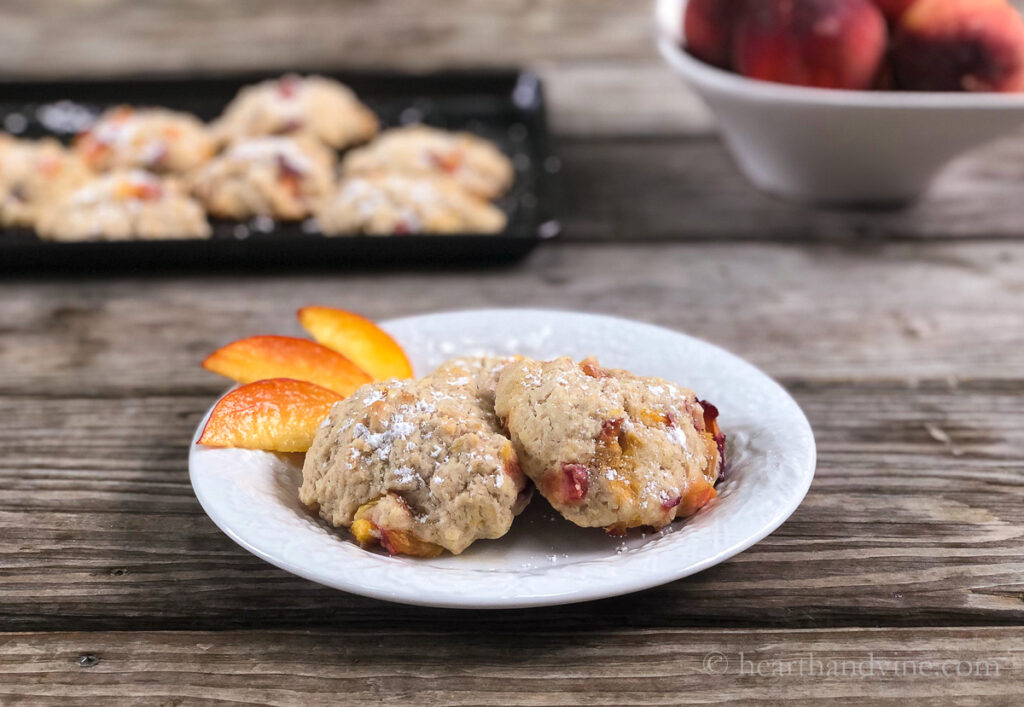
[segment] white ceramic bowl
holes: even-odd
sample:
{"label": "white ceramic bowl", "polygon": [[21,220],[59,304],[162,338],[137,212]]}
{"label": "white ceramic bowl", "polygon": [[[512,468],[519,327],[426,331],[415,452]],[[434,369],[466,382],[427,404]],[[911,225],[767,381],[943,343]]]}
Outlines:
{"label": "white ceramic bowl", "polygon": [[707,65],[683,51],[682,14],[687,0],[656,0],[657,40],[662,57],[700,94],[715,116],[720,133],[743,173],[760,189],[785,198],[810,203],[846,205],[901,204],[920,195],[936,175],[951,159],[1024,123],[1024,95],[835,90],[799,87],[751,79]]}

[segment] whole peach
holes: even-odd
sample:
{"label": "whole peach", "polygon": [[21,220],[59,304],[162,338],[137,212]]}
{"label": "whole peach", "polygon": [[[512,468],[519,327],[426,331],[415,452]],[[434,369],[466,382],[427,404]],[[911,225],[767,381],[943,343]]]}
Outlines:
{"label": "whole peach", "polygon": [[732,60],[733,32],[743,6],[747,0],[690,0],[687,4],[684,17],[684,34],[688,51],[701,60],[721,68],[731,68]]}
{"label": "whole peach", "polygon": [[980,91],[1017,92],[1024,91],[1024,20],[1006,0],[918,0],[901,18],[895,37],[892,60],[897,86],[902,89],[932,91]]}
{"label": "whole peach", "polygon": [[906,11],[917,0],[873,0],[874,4],[878,7],[889,21],[894,23],[897,22]]}
{"label": "whole peach", "polygon": [[887,44],[887,27],[880,10],[868,0],[757,0],[747,6],[737,26],[734,38],[734,66],[738,72],[748,77],[790,84],[827,88],[866,89],[871,87],[884,58]]}

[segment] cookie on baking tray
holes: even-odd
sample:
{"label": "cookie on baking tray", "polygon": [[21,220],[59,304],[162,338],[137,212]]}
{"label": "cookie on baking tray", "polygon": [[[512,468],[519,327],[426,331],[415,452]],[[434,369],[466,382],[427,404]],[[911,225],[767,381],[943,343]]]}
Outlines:
{"label": "cookie on baking tray", "polygon": [[309,136],[335,149],[341,149],[368,141],[378,132],[379,124],[376,115],[356,97],[348,87],[334,80],[315,75],[303,77],[290,74],[242,88],[214,125],[214,131],[219,141],[226,142],[256,136],[296,134]]}
{"label": "cookie on baking tray", "polygon": [[342,180],[332,196],[323,202],[315,214],[321,231],[328,235],[356,235],[458,234],[463,233],[489,234],[503,231],[507,220],[503,211],[494,205],[467,192],[451,179],[439,176],[382,173],[351,176]]}
{"label": "cookie on baking tray", "polygon": [[213,217],[243,219],[255,216],[267,216],[282,220],[299,220],[307,217],[318,202],[330,193],[334,185],[333,175],[334,157],[332,152],[314,141],[284,136],[270,136],[242,140],[232,144],[227,150],[197,170],[191,177],[192,190]]}
{"label": "cookie on baking tray", "polygon": [[93,173],[78,155],[68,150],[54,139],[27,140],[0,133],[0,226],[31,227],[35,225],[38,214],[68,192],[91,178]]}
{"label": "cookie on baking tray", "polygon": [[163,178],[141,170],[117,170],[93,178],[74,190],[40,213],[35,227],[43,239],[62,241],[129,240],[195,239],[209,237],[211,232],[201,205],[191,197],[180,183],[171,178]]}
{"label": "cookie on baking tray", "polygon": [[205,124],[192,114],[155,107],[137,108],[132,106],[123,105],[108,110],[86,131],[77,136],[74,142],[74,148],[92,169],[100,171],[123,168],[139,168],[158,173],[181,173],[192,169],[207,161],[216,151],[215,144]]}
{"label": "cookie on baking tray", "polygon": [[439,175],[449,177],[473,194],[489,200],[499,197],[509,189],[514,179],[514,169],[512,163],[492,142],[468,132],[454,132],[423,125],[412,125],[386,130],[369,145],[353,150],[346,155],[342,164],[343,176],[385,172],[421,175]]}

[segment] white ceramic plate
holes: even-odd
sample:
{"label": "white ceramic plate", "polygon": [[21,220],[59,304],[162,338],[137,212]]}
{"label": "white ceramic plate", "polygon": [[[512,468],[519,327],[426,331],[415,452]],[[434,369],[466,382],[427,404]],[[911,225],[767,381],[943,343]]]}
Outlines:
{"label": "white ceramic plate", "polygon": [[638,374],[663,377],[689,387],[719,407],[721,425],[728,437],[728,478],[719,485],[719,497],[693,517],[653,534],[634,531],[624,538],[607,537],[600,529],[581,529],[560,518],[538,494],[504,539],[477,542],[460,556],[445,555],[435,559],[396,558],[360,549],[345,531],[332,529],[305,511],[296,497],[301,478],[301,457],[252,451],[213,449],[192,445],[189,474],[197,497],[212,520],[237,543],[272,564],[307,579],[350,592],[396,602],[443,607],[502,608],[563,604],[629,593],[676,580],[716,564],[744,550],[771,533],[798,507],[811,482],[816,461],[812,430],[798,405],[781,387],[752,365],[713,345],[667,329],[611,317],[545,310],[510,309],[451,312],[395,320],[382,324],[404,347],[420,376],[452,356],[481,353],[526,355],[537,358],[598,356],[602,364],[629,369]]}

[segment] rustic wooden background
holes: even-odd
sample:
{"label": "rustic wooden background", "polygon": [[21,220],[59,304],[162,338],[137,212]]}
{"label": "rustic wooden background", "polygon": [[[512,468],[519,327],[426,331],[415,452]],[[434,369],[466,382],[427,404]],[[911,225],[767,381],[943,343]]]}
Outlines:
{"label": "rustic wooden background", "polygon": [[[565,166],[564,236],[515,266],[482,270],[221,274],[60,278],[3,276],[0,300],[0,704],[33,699],[63,704],[154,703],[662,704],[739,700],[770,703],[865,699],[878,703],[1019,704],[1024,682],[1024,139],[1013,135],[955,162],[919,204],[900,212],[808,210],[760,196],[746,185],[713,135],[711,118],[653,54],[648,3],[635,0],[296,0],[145,0],[7,0],[0,11],[0,70],[6,78],[248,68],[531,65],[547,80],[557,147]],[[567,607],[523,611],[463,612],[401,607],[332,591],[276,570],[237,547],[203,515],[187,481],[189,435],[224,383],[197,368],[204,353],[231,339],[260,332],[290,332],[297,305],[328,302],[380,318],[465,306],[554,306],[624,315],[680,329],[730,348],[783,381],[807,411],[819,444],[818,476],[805,502],[786,524],[758,546],[705,573],[637,595]],[[741,674],[739,654],[752,659],[994,661],[998,673],[951,678],[917,675],[866,678]],[[725,675],[708,675],[702,661],[716,651],[732,661]]]}

